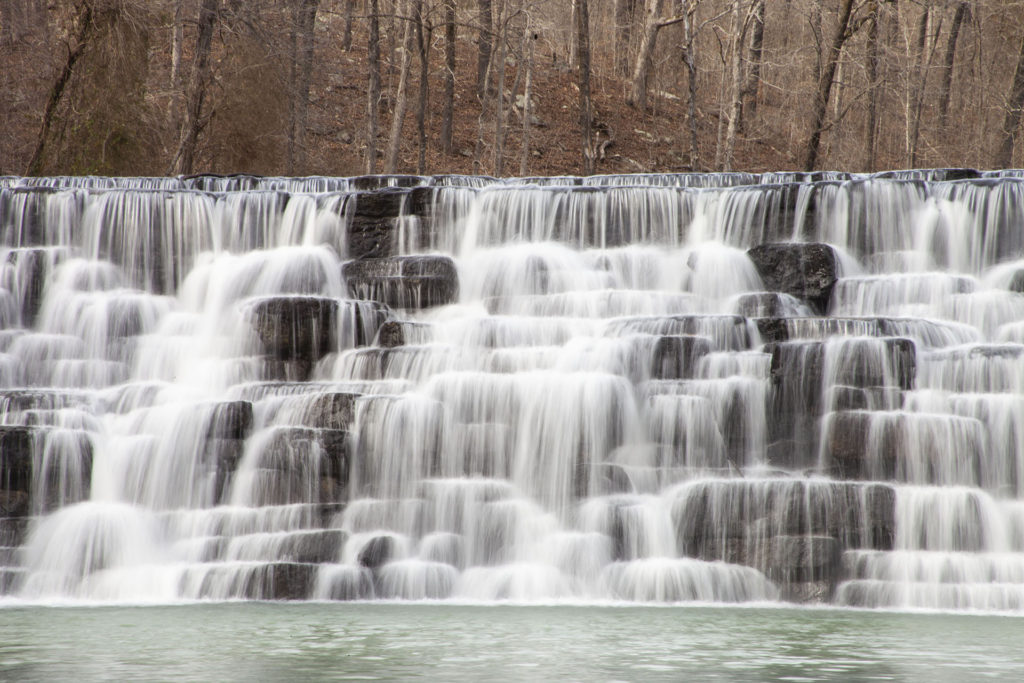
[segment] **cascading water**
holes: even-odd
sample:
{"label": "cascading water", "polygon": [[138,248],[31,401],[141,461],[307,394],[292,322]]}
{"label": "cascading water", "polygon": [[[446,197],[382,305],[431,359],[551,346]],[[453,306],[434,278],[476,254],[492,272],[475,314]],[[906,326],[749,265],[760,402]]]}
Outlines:
{"label": "cascading water", "polygon": [[680,174],[511,179],[460,177],[261,178],[248,176],[172,178],[0,178],[0,592],[17,600],[352,599],[567,601],[788,601],[874,607],[1024,610],[1024,182],[1013,174],[947,170],[876,174]]}

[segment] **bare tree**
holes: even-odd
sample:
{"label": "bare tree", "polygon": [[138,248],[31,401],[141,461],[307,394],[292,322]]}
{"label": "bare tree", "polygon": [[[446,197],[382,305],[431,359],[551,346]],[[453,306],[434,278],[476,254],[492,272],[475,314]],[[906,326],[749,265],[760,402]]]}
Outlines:
{"label": "bare tree", "polygon": [[525,80],[522,111],[522,126],[519,176],[527,176],[530,151],[530,140],[532,109],[532,82],[534,55],[534,45],[536,38],[529,15],[527,16],[524,34],[522,51],[525,63]]}
{"label": "bare tree", "polygon": [[292,41],[293,51],[291,67],[293,88],[290,110],[290,121],[288,141],[288,172],[293,175],[297,170],[303,172],[306,165],[306,137],[308,117],[308,107],[315,43],[315,26],[319,0],[296,0],[292,7]]}
{"label": "bare tree", "polygon": [[591,68],[589,17],[588,0],[575,0],[576,10],[577,58],[580,99],[580,123],[582,162],[582,173],[587,176],[594,172],[595,153],[592,143],[592,123],[593,117],[590,84]]}
{"label": "bare tree", "polygon": [[745,83],[743,89],[743,103],[739,125],[742,127],[744,119],[756,112],[761,80],[761,69],[763,54],[765,14],[765,0],[754,0],[751,10],[752,19],[751,38],[748,54],[748,69]]}
{"label": "bare tree", "polygon": [[[757,6],[756,2],[746,5],[747,11],[743,13],[744,0],[733,0],[732,43],[730,53],[730,104],[728,112],[724,143],[716,153],[716,165],[722,171],[732,171],[736,136],[740,117],[743,91],[742,80],[742,48],[746,33]],[[720,140],[723,120],[720,116],[719,123],[719,134]]]}
{"label": "bare tree", "polygon": [[485,83],[492,58],[492,0],[477,0],[479,32],[477,70],[477,97],[483,99],[486,93]]}
{"label": "bare tree", "polygon": [[376,172],[377,142],[379,114],[379,106],[381,90],[379,13],[379,0],[367,0],[368,18],[368,80],[365,172],[371,174]]}
{"label": "bare tree", "polygon": [[999,149],[994,160],[995,167],[1007,168],[1012,166],[1014,148],[1024,106],[1024,38],[1022,40],[1018,54],[1017,63],[1010,91],[1008,96]]}
{"label": "bare tree", "polygon": [[410,5],[417,0],[407,0],[405,4],[401,7],[400,12],[406,19],[403,34],[401,67],[395,95],[395,103],[392,115],[390,139],[385,162],[384,173],[394,173],[396,170],[408,97],[408,83],[411,66],[414,33],[413,22],[408,20]]}
{"label": "bare tree", "polygon": [[962,0],[956,7],[945,51],[942,86],[940,97],[940,115],[943,126],[946,125],[956,54],[957,43],[962,25],[969,12],[969,3]]}
{"label": "bare tree", "polygon": [[424,18],[424,11],[423,0],[413,0],[414,12],[413,20],[415,25],[417,50],[420,69],[418,83],[417,126],[418,149],[417,172],[421,174],[426,173],[426,120],[428,104],[429,48],[431,38],[432,28]]}
{"label": "bare tree", "polygon": [[613,44],[615,73],[623,76],[627,75],[629,67],[629,52],[631,35],[632,17],[634,11],[636,0],[613,0],[614,39]]}
{"label": "bare tree", "polygon": [[817,163],[819,145],[825,125],[826,114],[837,66],[843,46],[852,33],[851,21],[853,9],[853,0],[840,0],[839,15],[838,20],[818,83],[815,97],[811,131],[804,153],[804,170],[809,171],[814,169]]}
{"label": "bare tree", "polygon": [[45,147],[56,109],[74,72],[75,67],[87,45],[93,30],[94,22],[93,6],[91,0],[83,0],[76,5],[75,20],[75,42],[69,49],[62,68],[52,86],[43,112],[42,119],[34,150],[26,168],[25,175],[37,175],[41,169]]}
{"label": "bare tree", "polygon": [[455,0],[444,0],[444,16],[445,38],[444,50],[445,54],[444,84],[441,141],[442,151],[446,154],[451,154],[453,141],[453,120],[456,55],[455,48],[456,33],[455,14],[456,7]]}
{"label": "bare tree", "polygon": [[180,142],[171,164],[171,172],[186,174],[193,172],[194,159],[199,135],[208,122],[208,118],[203,116],[203,108],[211,75],[211,71],[209,61],[214,30],[217,23],[219,11],[219,0],[202,0],[199,12],[198,31],[195,53],[186,101],[185,118],[181,126]]}

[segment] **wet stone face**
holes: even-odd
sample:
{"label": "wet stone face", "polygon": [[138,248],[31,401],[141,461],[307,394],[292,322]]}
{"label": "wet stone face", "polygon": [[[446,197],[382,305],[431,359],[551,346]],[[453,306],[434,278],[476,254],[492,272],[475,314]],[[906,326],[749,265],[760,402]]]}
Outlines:
{"label": "wet stone face", "polygon": [[0,592],[31,600],[317,599],[466,600],[791,601],[855,606],[1015,610],[1024,605],[1024,547],[1018,537],[1024,473],[1019,454],[1024,427],[1024,300],[1019,296],[1024,184],[1012,174],[940,169],[865,175],[841,172],[628,175],[515,179],[460,176],[97,178],[3,178],[0,191]]}

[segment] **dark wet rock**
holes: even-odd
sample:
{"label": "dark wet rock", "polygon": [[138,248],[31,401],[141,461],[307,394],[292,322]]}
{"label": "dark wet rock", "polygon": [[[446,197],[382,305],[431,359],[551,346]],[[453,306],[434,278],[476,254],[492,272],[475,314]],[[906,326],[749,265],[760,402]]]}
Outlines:
{"label": "dark wet rock", "polygon": [[356,190],[367,191],[379,190],[386,191],[398,188],[408,188],[422,185],[428,181],[427,177],[410,174],[374,174],[352,177],[349,182],[351,188]]}
{"label": "dark wet rock", "polygon": [[21,568],[7,567],[0,567],[0,595],[15,593],[26,575],[26,570]]}
{"label": "dark wet rock", "polygon": [[696,314],[692,315],[660,315],[617,318],[609,323],[609,334],[625,336],[631,333],[648,334],[662,336],[698,336],[707,338],[710,342],[713,350],[743,350],[751,348],[752,334],[746,318],[737,315]]}
{"label": "dark wet rock", "polygon": [[786,584],[823,581],[832,585],[837,581],[841,562],[841,549],[837,539],[831,536],[813,535],[790,536],[781,535],[772,538],[769,547],[767,561],[767,574],[773,581]]}
{"label": "dark wet rock", "polygon": [[230,488],[239,464],[244,454],[245,442],[239,439],[212,438],[205,443],[203,459],[209,471],[213,471],[214,483],[214,495],[215,501],[221,504],[227,504]]}
{"label": "dark wet rock", "polygon": [[305,426],[322,429],[339,430],[348,430],[355,420],[355,413],[356,401],[360,395],[355,393],[333,392],[316,395],[312,398],[302,411],[301,424]]}
{"label": "dark wet rock", "polygon": [[7,261],[12,267],[11,282],[0,282],[0,286],[15,294],[20,304],[21,321],[24,327],[32,327],[42,304],[46,280],[57,254],[52,248],[23,248],[11,250],[7,254]]}
{"label": "dark wet rock", "polygon": [[947,169],[933,169],[932,179],[938,181],[945,181],[968,180],[979,179],[983,176],[978,170],[967,168],[951,168]]}
{"label": "dark wet rock", "polygon": [[337,348],[338,301],[331,298],[304,296],[264,298],[254,303],[250,315],[250,321],[265,351],[274,358],[286,361],[296,360],[314,362]]}
{"label": "dark wet rock", "polygon": [[651,378],[656,379],[682,379],[694,377],[700,359],[711,352],[711,343],[708,338],[694,335],[677,335],[659,337],[654,346],[651,363]]}
{"label": "dark wet rock", "polygon": [[29,503],[30,501],[28,492],[18,490],[8,490],[0,489],[0,517],[23,517],[28,515],[30,511]]}
{"label": "dark wet rock", "polygon": [[819,314],[824,314],[827,310],[832,290],[837,280],[837,257],[832,247],[822,243],[768,243],[749,249],[748,254],[760,274],[767,289],[788,294],[805,301]]}
{"label": "dark wet rock", "polygon": [[711,561],[717,560],[762,566],[769,560],[773,539],[785,537],[821,536],[834,538],[840,549],[857,548],[891,549],[895,524],[895,492],[887,485],[795,479],[779,479],[756,481],[737,479],[696,483],[681,490],[671,508],[680,550],[685,555]]}
{"label": "dark wet rock", "polygon": [[327,586],[327,598],[331,600],[338,600],[342,601],[371,599],[376,596],[372,571],[364,567],[339,566],[334,572],[328,574],[323,580]]}
{"label": "dark wet rock", "polygon": [[771,354],[768,432],[769,448],[769,463],[775,466],[796,469],[811,467],[816,463],[817,423],[823,411],[821,395],[824,361],[824,344],[817,341],[794,341],[783,343],[766,345],[765,351]]}
{"label": "dark wet rock", "polygon": [[260,445],[261,450],[256,457],[255,488],[261,505],[278,505],[300,503],[327,503],[341,500],[346,490],[349,474],[349,434],[344,430],[292,427],[274,429],[268,440]]}
{"label": "dark wet rock", "polygon": [[828,389],[827,406],[830,411],[881,410],[887,407],[899,407],[902,403],[902,395],[900,389],[895,387],[857,387],[841,385],[834,385]]}
{"label": "dark wet rock", "polygon": [[357,559],[358,564],[364,567],[374,570],[395,559],[396,547],[395,541],[393,537],[386,535],[373,537],[362,549],[359,553]]}
{"label": "dark wet rock", "polygon": [[396,256],[398,257],[353,260],[344,264],[342,270],[350,294],[353,298],[376,301],[394,308],[425,308],[453,303],[458,297],[458,274],[454,262],[448,256]]}
{"label": "dark wet rock", "polygon": [[739,295],[735,300],[734,309],[738,315],[751,318],[783,318],[809,314],[809,310],[797,300],[781,292],[756,292]]}
{"label": "dark wet rock", "polygon": [[21,545],[27,535],[29,520],[24,517],[14,517],[8,518],[0,517],[0,545],[7,547],[16,547]]}
{"label": "dark wet rock", "polygon": [[337,562],[341,555],[341,551],[348,537],[345,531],[338,529],[323,529],[296,533],[289,536],[280,552],[280,559],[303,563],[328,563]]}
{"label": "dark wet rock", "polygon": [[783,342],[789,340],[789,332],[787,323],[785,319],[777,318],[756,318],[754,321],[757,327],[759,335],[765,344]]}
{"label": "dark wet rock", "polygon": [[247,401],[231,401],[217,404],[213,406],[210,415],[210,424],[206,438],[236,440],[245,439],[250,433],[253,423],[253,413],[252,404]]}
{"label": "dark wet rock", "polygon": [[841,351],[841,358],[834,360],[837,370],[837,376],[829,379],[843,385],[862,387],[896,387],[905,391],[913,389],[916,370],[916,347],[912,340],[904,338],[886,338],[867,342],[853,341],[844,344]]}
{"label": "dark wet rock", "polygon": [[382,347],[391,348],[404,345],[406,341],[405,329],[402,323],[398,321],[387,321],[381,327],[378,333],[377,344]]}
{"label": "dark wet rock", "polygon": [[244,583],[238,596],[246,599],[267,600],[305,600],[311,597],[314,589],[319,567],[315,564],[307,564],[292,562],[273,562],[253,568],[244,579]]}
{"label": "dark wet rock", "polygon": [[36,440],[35,430],[23,427],[2,426],[0,430],[0,483],[0,489],[12,492],[23,492],[27,494],[31,491],[33,467],[33,457]]}

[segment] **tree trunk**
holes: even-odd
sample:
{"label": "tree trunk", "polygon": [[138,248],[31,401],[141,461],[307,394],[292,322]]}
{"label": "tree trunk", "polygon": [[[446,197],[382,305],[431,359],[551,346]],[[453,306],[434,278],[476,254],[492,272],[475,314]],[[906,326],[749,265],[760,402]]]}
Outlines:
{"label": "tree trunk", "polygon": [[582,164],[582,174],[591,175],[594,171],[594,152],[592,142],[592,108],[590,86],[591,59],[590,54],[588,0],[576,0],[576,20],[578,73],[580,97],[580,121]]}
{"label": "tree trunk", "polygon": [[824,68],[818,82],[812,118],[812,127],[804,155],[804,170],[813,171],[817,163],[819,145],[824,128],[827,109],[837,65],[844,45],[849,35],[850,22],[853,6],[853,0],[840,0],[839,17],[835,32],[831,41]]}
{"label": "tree trunk", "polygon": [[866,144],[867,159],[864,169],[870,171],[875,169],[878,113],[879,73],[879,7],[876,1],[872,0],[869,9],[869,22],[867,44],[867,63],[866,67],[868,83],[867,137]]}
{"label": "tree trunk", "polygon": [[442,116],[441,139],[442,151],[446,154],[452,154],[453,136],[453,126],[455,54],[456,27],[455,22],[455,0],[444,0],[445,52],[444,89],[444,99]]}
{"label": "tree trunk", "polygon": [[52,87],[43,112],[40,128],[33,153],[27,165],[25,175],[38,175],[42,168],[44,151],[56,108],[62,97],[67,85],[73,74],[75,66],[87,45],[93,29],[93,17],[92,4],[88,2],[83,2],[79,5],[76,23],[75,44],[68,52],[65,62]]}
{"label": "tree trunk", "polygon": [[756,113],[761,79],[761,68],[763,56],[763,47],[765,12],[765,6],[766,0],[755,0],[752,9],[752,31],[748,59],[749,69],[743,91],[744,104],[741,113],[740,125],[742,126],[744,120]]}
{"label": "tree trunk", "polygon": [[186,103],[185,119],[182,126],[179,146],[171,165],[171,171],[180,174],[189,174],[193,172],[194,161],[199,134],[208,122],[201,116],[211,72],[209,61],[213,35],[219,12],[219,0],[202,0],[199,12],[197,41]]}
{"label": "tree trunk", "polygon": [[698,137],[696,114],[697,88],[696,77],[697,77],[695,47],[695,28],[693,24],[694,12],[696,8],[696,2],[691,6],[687,8],[687,14],[683,23],[685,51],[684,59],[687,71],[688,85],[688,109],[687,114],[690,143],[689,155],[690,159],[690,171],[699,171],[699,160]]}
{"label": "tree trunk", "polygon": [[343,27],[341,45],[341,49],[346,52],[351,50],[352,42],[352,28],[355,0],[343,0]]}
{"label": "tree trunk", "polygon": [[531,127],[532,108],[531,104],[532,92],[532,76],[535,38],[529,18],[527,18],[524,38],[525,82],[524,89],[523,124],[521,142],[519,176],[527,176],[530,151],[529,146]]}
{"label": "tree trunk", "polygon": [[370,174],[376,173],[377,142],[381,85],[380,54],[379,9],[379,0],[368,0],[368,81],[366,148],[365,173]]}
{"label": "tree trunk", "polygon": [[477,96],[482,101],[485,96],[485,83],[491,60],[492,42],[492,0],[477,0],[478,8],[479,36],[477,68]]}
{"label": "tree trunk", "polygon": [[506,52],[507,40],[507,30],[506,5],[504,1],[499,5],[498,20],[497,24],[501,27],[500,33],[497,37],[498,41],[498,53],[496,62],[497,70],[497,88],[494,96],[495,102],[494,137],[492,172],[495,176],[503,176],[504,153],[505,113],[504,99],[507,56]]}
{"label": "tree trunk", "polygon": [[641,112],[645,111],[647,103],[647,86],[648,76],[656,43],[657,34],[660,28],[659,22],[660,0],[645,0],[645,6],[644,29],[634,64],[631,93],[627,99],[627,104],[635,108]]}
{"label": "tree trunk", "polygon": [[290,174],[306,173],[306,133],[308,117],[308,104],[315,44],[315,25],[319,0],[298,0],[293,12],[293,87],[291,112],[292,116],[289,144],[288,165]]}
{"label": "tree trunk", "polygon": [[731,171],[733,160],[736,136],[741,111],[742,93],[742,51],[746,28],[748,24],[747,20],[742,18],[742,10],[743,0],[734,0],[733,5],[732,45],[730,59],[731,80],[730,91],[730,104],[728,113],[724,144],[720,158],[719,169],[723,171]]}
{"label": "tree trunk", "polygon": [[1022,40],[1018,54],[1018,59],[1013,80],[1007,102],[1007,108],[1003,124],[1000,148],[993,163],[996,168],[1007,168],[1012,167],[1014,147],[1024,105],[1024,38]]}
{"label": "tree trunk", "polygon": [[629,53],[632,21],[632,17],[635,5],[635,0],[614,0],[613,12],[614,28],[614,69],[616,74],[624,77],[628,75],[629,63]]}
{"label": "tree trunk", "polygon": [[171,72],[170,77],[172,89],[176,90],[179,88],[182,53],[183,32],[184,22],[184,0],[175,0],[172,36]]}
{"label": "tree trunk", "polygon": [[426,173],[426,116],[428,104],[428,91],[430,30],[425,25],[423,14],[423,0],[413,0],[414,6],[414,18],[420,70],[419,75],[417,117],[418,153],[417,168],[417,173],[422,174]]}
{"label": "tree trunk", "polygon": [[956,49],[960,30],[969,9],[968,2],[964,1],[957,5],[947,43],[944,60],[943,78],[940,96],[940,116],[942,125],[946,126],[955,60]]}
{"label": "tree trunk", "polygon": [[918,143],[920,132],[921,114],[928,73],[931,61],[930,54],[926,59],[928,31],[931,17],[930,7],[925,6],[919,19],[917,40],[916,45],[917,52],[915,56],[917,71],[909,115],[907,139],[907,159],[909,167],[916,168],[918,160],[917,155]]}
{"label": "tree trunk", "polygon": [[405,27],[403,33],[402,56],[399,80],[396,90],[394,108],[392,113],[391,130],[384,171],[389,174],[396,172],[403,125],[408,101],[408,83],[411,66],[411,57],[413,46],[413,36],[414,32],[412,22],[408,20],[410,5],[416,0],[408,0],[400,10],[404,18]]}

